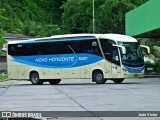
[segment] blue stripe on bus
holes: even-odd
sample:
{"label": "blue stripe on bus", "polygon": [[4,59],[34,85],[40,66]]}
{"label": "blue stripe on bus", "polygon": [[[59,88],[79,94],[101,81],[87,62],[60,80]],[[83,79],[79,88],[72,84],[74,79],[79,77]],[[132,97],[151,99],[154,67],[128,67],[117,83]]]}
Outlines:
{"label": "blue stripe on bus", "polygon": [[64,68],[77,67],[91,64],[99,61],[103,59],[102,57],[96,55],[84,53],[79,53],[81,54],[67,54],[51,55],[43,55],[27,56],[12,56],[13,60],[14,59],[13,61],[24,64],[38,67],[49,68]]}
{"label": "blue stripe on bus", "polygon": [[125,65],[123,65],[129,72],[133,72],[137,73],[143,71],[144,70],[144,66],[140,67],[129,67]]}
{"label": "blue stripe on bus", "polygon": [[35,43],[48,42],[55,42],[66,41],[70,41],[83,40],[89,40],[96,39],[96,37],[74,37],[72,38],[61,38],[63,39],[60,38],[56,39],[58,38],[53,39],[55,38],[51,39],[47,39],[43,40],[44,39],[40,40],[24,40],[26,41],[15,43],[18,44],[31,43]]}

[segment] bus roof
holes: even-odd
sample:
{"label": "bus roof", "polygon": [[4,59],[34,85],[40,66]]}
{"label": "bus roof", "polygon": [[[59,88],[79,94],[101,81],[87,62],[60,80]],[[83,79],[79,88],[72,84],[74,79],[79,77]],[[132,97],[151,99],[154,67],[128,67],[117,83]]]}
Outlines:
{"label": "bus roof", "polygon": [[126,35],[116,34],[101,34],[100,38],[105,39],[110,39],[115,41],[115,42],[119,41],[124,42],[136,42],[138,41],[134,38]]}
{"label": "bus roof", "polygon": [[[68,38],[72,38],[81,37],[81,38],[86,37],[94,37],[98,39],[110,39],[115,41],[115,42],[119,41],[126,42],[136,42],[138,41],[134,38],[129,36],[117,34],[69,34],[65,35],[57,35],[49,37],[38,38],[25,40],[19,41],[12,41],[8,42],[8,44],[21,43],[31,43],[35,41],[40,41],[38,42],[48,40],[54,39],[52,40],[57,39]],[[67,39],[65,40],[68,41]]]}

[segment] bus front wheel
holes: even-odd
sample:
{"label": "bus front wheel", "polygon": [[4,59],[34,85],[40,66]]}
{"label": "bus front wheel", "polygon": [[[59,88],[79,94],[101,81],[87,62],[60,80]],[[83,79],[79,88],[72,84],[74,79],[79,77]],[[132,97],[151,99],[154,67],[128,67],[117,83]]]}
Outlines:
{"label": "bus front wheel", "polygon": [[117,84],[121,83],[125,80],[123,79],[113,79],[112,81]]}
{"label": "bus front wheel", "polygon": [[100,71],[96,71],[93,75],[93,81],[94,81],[98,84],[103,84],[107,81],[104,79],[103,73]]}
{"label": "bus front wheel", "polygon": [[49,83],[52,85],[56,85],[60,83],[61,79],[55,79],[53,80],[49,80]]}
{"label": "bus front wheel", "polygon": [[42,85],[43,83],[43,81],[39,79],[39,74],[36,72],[32,72],[34,73],[31,73],[30,77],[30,81],[31,81],[33,85]]}

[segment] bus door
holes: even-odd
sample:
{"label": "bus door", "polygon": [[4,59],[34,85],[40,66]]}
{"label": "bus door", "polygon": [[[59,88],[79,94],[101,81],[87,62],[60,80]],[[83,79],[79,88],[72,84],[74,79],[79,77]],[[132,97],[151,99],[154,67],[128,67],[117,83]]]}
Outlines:
{"label": "bus door", "polygon": [[104,54],[105,59],[107,60],[105,64],[105,68],[106,78],[117,78],[120,74],[120,60],[118,52],[118,48],[112,45],[112,44],[116,44],[116,42],[112,40],[106,39],[101,39],[100,42],[101,42],[102,50]]}
{"label": "bus door", "polygon": [[119,78],[121,75],[120,60],[120,58],[118,52],[118,48],[113,46],[112,48],[111,59],[111,73],[112,73],[111,77],[114,78]]}

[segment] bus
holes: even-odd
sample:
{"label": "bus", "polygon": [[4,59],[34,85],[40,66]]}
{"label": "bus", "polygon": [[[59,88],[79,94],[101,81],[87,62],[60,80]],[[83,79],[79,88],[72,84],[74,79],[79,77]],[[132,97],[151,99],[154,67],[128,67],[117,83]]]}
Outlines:
{"label": "bus", "polygon": [[70,34],[68,35],[60,35],[48,37],[19,41],[14,41],[8,42],[7,53],[7,57],[8,75],[9,79],[30,80],[33,85],[38,85],[48,82],[53,85],[59,84],[62,79],[90,79],[98,84],[104,84],[107,80],[111,80],[115,83],[122,83],[125,78],[144,77],[144,58],[142,52],[141,47],[147,48],[149,54],[150,50],[149,47],[139,44],[135,38],[129,36],[117,34]]}

